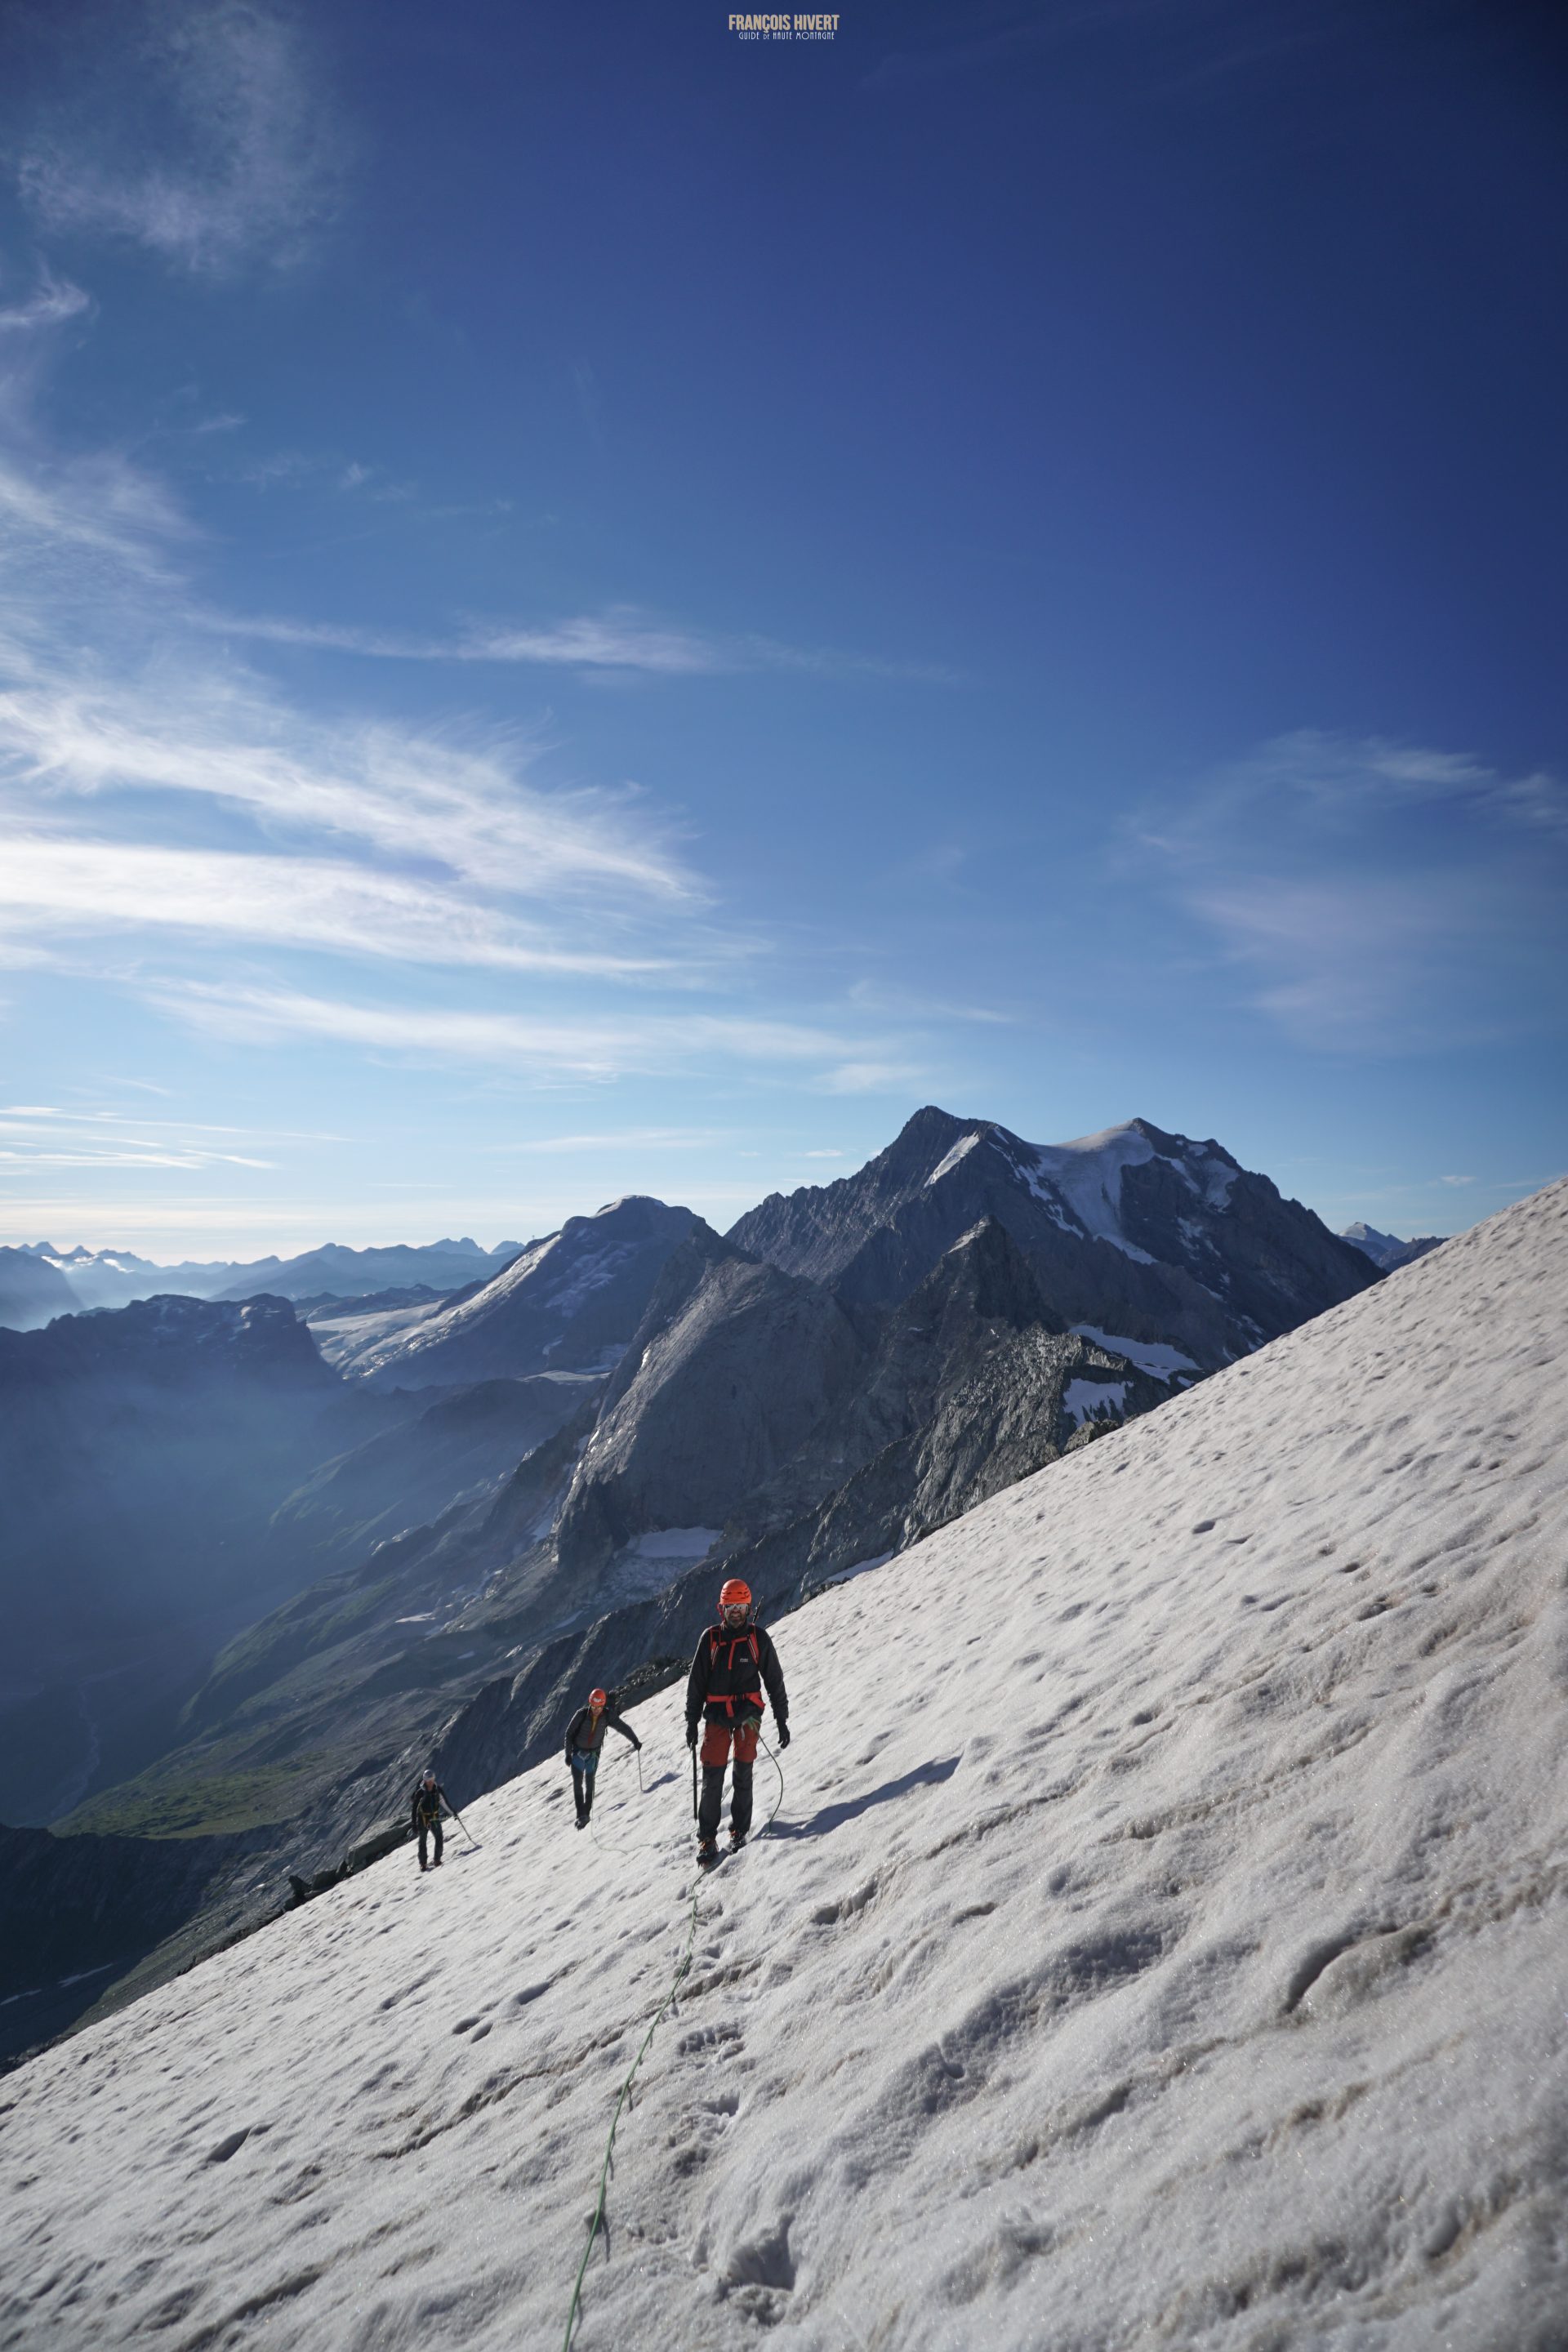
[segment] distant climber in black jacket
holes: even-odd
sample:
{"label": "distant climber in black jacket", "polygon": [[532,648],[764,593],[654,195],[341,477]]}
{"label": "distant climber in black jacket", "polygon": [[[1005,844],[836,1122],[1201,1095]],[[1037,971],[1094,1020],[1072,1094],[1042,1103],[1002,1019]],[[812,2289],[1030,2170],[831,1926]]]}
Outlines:
{"label": "distant climber in black jacket", "polygon": [[[443,1813],[451,1810],[443,1787],[437,1781],[434,1770],[427,1770],[414,1790],[411,1803],[412,1823],[417,1834],[420,1870],[441,1865],[444,1843],[442,1822]],[[433,1832],[434,1863],[427,1862],[427,1842]]]}
{"label": "distant climber in black jacket", "polygon": [[753,1769],[765,1692],[775,1715],[779,1748],[789,1746],[788,1699],[776,1650],[767,1632],[752,1622],[752,1595],[742,1580],[730,1579],[721,1587],[719,1620],[700,1639],[689,1673],[686,1707],[688,1747],[696,1748],[700,1720],[707,1719],[701,1749],[702,1786],[698,1822],[700,1864],[713,1860],[721,1810],[725,1769],[733,1745],[731,1849],[742,1845],[751,1827],[753,1800]]}
{"label": "distant climber in black jacket", "polygon": [[574,1717],[565,1736],[565,1759],[572,1772],[578,1829],[585,1827],[592,1811],[595,1775],[606,1724],[619,1732],[640,1752],[641,1742],[623,1718],[604,1689],[596,1688],[591,1692],[588,1702]]}

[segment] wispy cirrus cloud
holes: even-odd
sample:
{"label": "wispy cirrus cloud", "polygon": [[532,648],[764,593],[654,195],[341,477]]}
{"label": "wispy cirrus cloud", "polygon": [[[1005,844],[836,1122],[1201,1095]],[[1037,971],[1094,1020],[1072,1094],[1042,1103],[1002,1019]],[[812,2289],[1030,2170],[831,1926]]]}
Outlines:
{"label": "wispy cirrus cloud", "polygon": [[229,1166],[260,1170],[275,1168],[276,1160],[236,1148],[250,1139],[235,1129],[195,1127],[184,1122],[138,1120],[110,1113],[77,1113],[38,1106],[0,1107],[0,1164],[8,1170],[87,1168],[196,1170]]}
{"label": "wispy cirrus cloud", "polygon": [[571,946],[450,887],[334,860],[170,848],[126,842],[12,835],[0,852],[0,921],[29,930],[74,936],[105,931],[171,931],[450,966],[474,965],[517,972],[620,978],[668,971],[670,961]]}
{"label": "wispy cirrus cloud", "polygon": [[599,1131],[506,1140],[488,1146],[489,1150],[508,1155],[546,1156],[633,1150],[705,1150],[730,1139],[726,1131],[715,1129],[687,1129],[640,1127],[613,1131]]}
{"label": "wispy cirrus cloud", "polygon": [[463,663],[517,663],[574,668],[626,668],[667,675],[692,675],[717,671],[731,666],[720,647],[698,635],[661,626],[627,607],[596,617],[582,616],[535,628],[479,625],[450,637],[267,617],[207,616],[203,625],[226,636],[352,653],[374,659]]}
{"label": "wispy cirrus cloud", "polygon": [[[752,923],[723,923],[678,825],[637,788],[563,788],[543,781],[550,754],[538,731],[466,721],[419,724],[307,698],[254,666],[268,642],[464,664],[529,663],[589,677],[696,675],[749,664],[816,661],[760,638],[714,639],[627,607],[529,626],[468,620],[447,639],[279,621],[243,625],[213,611],[196,588],[204,541],[157,478],[120,451],[67,454],[33,428],[28,402],[40,361],[80,307],[50,296],[0,346],[0,962],[23,970],[42,961],[236,1045],[316,1039],[363,1057],[463,1063],[557,1083],[706,1069],[847,1094],[896,1090],[912,1077],[896,1027],[853,1007],[822,1020],[772,1015],[766,948]],[[374,962],[393,1002],[361,1003],[320,977],[321,958]],[[8,343],[26,355],[6,379]]]}
{"label": "wispy cirrus cloud", "polygon": [[853,1051],[855,1041],[826,1027],[743,1013],[626,1010],[611,1016],[580,1017],[479,1009],[410,1008],[323,998],[301,991],[192,982],[152,991],[165,1010],[208,1034],[230,1040],[268,1045],[306,1038],[350,1043],[408,1059],[452,1058],[591,1080],[669,1073],[705,1062],[792,1066],[831,1061]]}
{"label": "wispy cirrus cloud", "polygon": [[478,620],[443,635],[266,616],[207,615],[201,625],[226,636],[349,653],[371,659],[432,663],[520,665],[565,668],[586,674],[625,671],[675,678],[779,668],[831,677],[880,677],[947,685],[961,683],[960,674],[940,665],[893,662],[823,648],[796,647],[756,634],[728,637],[670,625],[631,606],[617,606],[597,615],[584,614],[534,626]]}
{"label": "wispy cirrus cloud", "polygon": [[195,276],[221,278],[254,262],[282,268],[298,264],[339,205],[350,155],[345,128],[321,93],[321,67],[300,15],[260,0],[132,0],[132,4],[73,12],[60,63],[70,68],[70,94],[44,110],[18,154],[16,175],[21,195],[46,231],[126,241]]}
{"label": "wispy cirrus cloud", "polygon": [[11,779],[48,801],[131,793],[175,794],[242,812],[273,830],[364,845],[497,890],[537,898],[608,890],[690,906],[703,894],[634,794],[538,792],[525,781],[538,747],[500,730],[468,741],[377,721],[339,723],[308,719],[247,675],[162,663],[150,677],[110,679],[24,658],[20,679],[0,697],[0,761]]}
{"label": "wispy cirrus cloud", "polygon": [[1562,944],[1568,920],[1568,790],[1545,771],[1511,775],[1472,756],[1384,740],[1303,731],[1270,742],[1182,794],[1146,807],[1133,830],[1140,852],[1160,871],[1174,900],[1204,927],[1246,984],[1251,1003],[1300,1044],[1320,1050],[1384,1053],[1464,1045],[1560,1025],[1565,1014]]}
{"label": "wispy cirrus cloud", "polygon": [[31,333],[58,326],[90,310],[91,299],[79,286],[54,277],[46,268],[31,293],[20,301],[0,305],[0,333]]}

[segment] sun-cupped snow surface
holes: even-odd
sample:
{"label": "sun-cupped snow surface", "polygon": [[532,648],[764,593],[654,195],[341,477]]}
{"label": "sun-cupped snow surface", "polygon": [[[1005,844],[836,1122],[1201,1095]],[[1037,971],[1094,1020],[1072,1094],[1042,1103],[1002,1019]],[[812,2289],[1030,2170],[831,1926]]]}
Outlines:
{"label": "sun-cupped snow surface", "polygon": [[[421,1879],[406,1850],[18,2072],[0,2087],[8,2213],[0,2344],[36,2352],[124,2346],[371,2352],[561,2346],[616,2095],[694,1931],[693,1964],[625,2108],[575,2340],[583,2352],[726,2351],[752,2342],[807,2352],[1116,2352],[1144,2346],[1250,2352],[1549,2352],[1568,2308],[1568,1796],[1564,1272],[1568,1186],[1556,1187],[1008,1492],[774,1628],[794,1706],[782,1801],[769,1834],[696,1882],[678,1690],[636,1711],[645,1756],[606,1759],[591,1830],[576,1833],[558,1763],[464,1807],[481,1846]],[[759,1821],[779,1794],[761,1761]]]}

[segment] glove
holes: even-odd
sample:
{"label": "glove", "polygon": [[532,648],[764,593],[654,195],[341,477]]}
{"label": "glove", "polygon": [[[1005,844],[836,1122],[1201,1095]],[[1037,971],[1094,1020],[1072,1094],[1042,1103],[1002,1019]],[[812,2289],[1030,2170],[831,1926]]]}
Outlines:
{"label": "glove", "polygon": [[785,1749],[790,1746],[791,1735],[787,1723],[780,1723],[777,1727],[776,1734],[777,1745],[780,1750]]}
{"label": "glove", "polygon": [[698,1743],[698,1727],[694,1725],[689,1725],[687,1728],[686,1742],[689,1749],[695,1750]]}

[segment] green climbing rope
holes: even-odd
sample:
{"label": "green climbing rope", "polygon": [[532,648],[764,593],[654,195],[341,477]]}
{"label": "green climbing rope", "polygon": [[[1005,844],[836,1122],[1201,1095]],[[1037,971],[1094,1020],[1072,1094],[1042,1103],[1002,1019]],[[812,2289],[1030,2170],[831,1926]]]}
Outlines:
{"label": "green climbing rope", "polygon": [[609,2132],[599,2179],[597,2200],[574,2283],[562,2352],[569,2352],[581,2307],[582,2291],[589,2259],[603,2221],[616,2130],[634,2080],[658,2026],[673,2004],[693,1961],[700,1888],[694,1885],[685,1945],[668,1991],[650,2023],[620,2088]]}
{"label": "green climbing rope", "polygon": [[[599,2177],[597,2199],[574,2287],[562,2352],[571,2352],[572,2338],[580,2315],[583,2286],[593,2247],[603,2222],[616,2130],[634,2080],[658,2026],[674,2003],[693,1961],[700,1882],[693,1886],[685,1945],[668,1990],[650,2023],[619,2090]],[[760,1743],[772,1762],[778,1777],[778,1793],[763,1830],[765,1835],[781,1808],[784,1793],[784,1777],[776,1753],[759,1735]]]}

